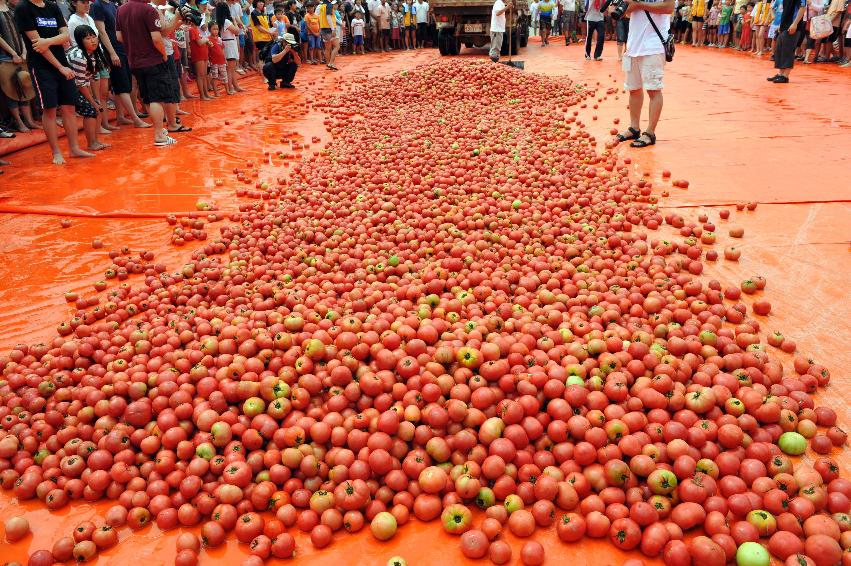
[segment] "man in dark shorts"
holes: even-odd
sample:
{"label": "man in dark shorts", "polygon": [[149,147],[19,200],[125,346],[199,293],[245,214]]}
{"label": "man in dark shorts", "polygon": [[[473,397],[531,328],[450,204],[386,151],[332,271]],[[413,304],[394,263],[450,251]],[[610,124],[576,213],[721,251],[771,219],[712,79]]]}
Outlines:
{"label": "man in dark shorts", "polygon": [[132,124],[140,128],[151,127],[148,123],[144,122],[137,114],[130,95],[132,88],[132,82],[126,54],[124,47],[117,39],[115,24],[115,18],[118,8],[117,4],[111,0],[95,0],[90,7],[90,14],[98,31],[99,39],[111,61],[110,76],[110,82],[111,90],[115,95],[118,106],[118,120],[120,124],[128,125]]}
{"label": "man in dark shorts", "polygon": [[416,34],[417,46],[419,48],[423,48],[428,34],[429,11],[430,7],[427,1],[423,0],[417,0],[414,6],[415,19],[417,30]]}
{"label": "man in dark shorts", "polygon": [[75,106],[78,94],[74,79],[75,73],[69,68],[63,46],[69,39],[68,29],[64,18],[56,3],[44,0],[20,0],[16,6],[14,15],[16,25],[26,43],[28,54],[28,63],[32,82],[43,111],[43,127],[53,155],[53,163],[61,165],[65,163],[58,141],[58,125],[56,119],[57,108],[61,108],[63,123],[67,136],[71,155],[75,157],[91,157],[95,155],[81,149],[78,142],[78,130],[75,112]]}
{"label": "man in dark shorts", "polygon": [[130,69],[137,81],[141,98],[148,107],[154,130],[154,145],[158,147],[172,146],[178,142],[167,134],[164,125],[164,104],[176,103],[174,90],[161,28],[160,16],[155,8],[144,0],[130,0],[118,9],[116,19],[117,39],[124,44]]}
{"label": "man in dark shorts", "polygon": [[783,10],[776,38],[776,48],[774,56],[775,66],[779,73],[768,78],[768,82],[781,83],[788,83],[790,74],[794,64],[796,51],[800,35],[804,30],[798,28],[806,9],[806,0],[783,0]]}

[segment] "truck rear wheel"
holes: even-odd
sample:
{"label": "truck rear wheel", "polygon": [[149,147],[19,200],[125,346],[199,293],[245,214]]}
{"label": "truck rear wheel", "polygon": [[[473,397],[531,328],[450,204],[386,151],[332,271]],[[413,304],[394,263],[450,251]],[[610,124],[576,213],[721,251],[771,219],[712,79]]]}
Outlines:
{"label": "truck rear wheel", "polygon": [[438,48],[441,56],[457,55],[456,40],[454,36],[454,30],[445,28],[439,30],[438,35]]}

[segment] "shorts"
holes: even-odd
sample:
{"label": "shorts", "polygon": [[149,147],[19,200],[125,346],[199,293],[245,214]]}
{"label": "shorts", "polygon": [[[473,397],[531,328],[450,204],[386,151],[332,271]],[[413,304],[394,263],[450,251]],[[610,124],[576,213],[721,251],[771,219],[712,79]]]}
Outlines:
{"label": "shorts", "polygon": [[417,42],[423,42],[426,40],[427,30],[427,24],[423,23],[418,23],[416,27],[417,27]]}
{"label": "shorts", "polygon": [[239,56],[239,50],[237,40],[231,38],[223,40],[223,47],[224,55],[226,60],[238,60]]}
{"label": "shorts", "polygon": [[684,20],[680,20],[678,28],[680,32],[684,32],[691,28],[691,22]]}
{"label": "shorts", "polygon": [[400,37],[399,31],[400,31],[398,27],[394,28],[392,28],[391,33],[391,38],[394,40],[398,40]]}
{"label": "shorts", "polygon": [[75,103],[75,109],[76,113],[83,118],[97,118],[98,112],[85,96],[80,92],[78,90],[77,99]]}
{"label": "shorts", "polygon": [[622,67],[626,75],[624,86],[626,90],[662,90],[663,86],[663,81],[665,61],[665,57],[664,53],[634,57],[627,56],[623,56]]}
{"label": "shorts", "polygon": [[110,73],[109,69],[101,69],[98,73],[98,78],[101,79],[109,79],[110,75]]}
{"label": "shorts", "polygon": [[308,47],[311,49],[321,49],[321,40],[320,36],[312,35],[308,35]]}
{"label": "shorts", "polygon": [[388,27],[387,29],[381,29],[381,33],[385,40],[389,39],[391,35],[391,31]]}
{"label": "shorts", "polygon": [[246,42],[244,33],[240,33],[238,37],[239,47],[244,47]]}
{"label": "shorts", "polygon": [[723,35],[724,34],[729,34],[730,32],[731,27],[729,23],[725,23],[727,24],[720,24],[718,27],[718,33]]}
{"label": "shorts", "polygon": [[702,16],[692,16],[692,22],[695,23],[703,23],[704,21],[704,17]]}
{"label": "shorts", "polygon": [[364,44],[364,37],[361,35],[357,35],[353,36],[353,45],[356,46],[363,46]]}
{"label": "shorts", "polygon": [[328,29],[324,29],[319,33],[321,33],[321,37],[322,41],[326,43],[335,39],[335,34],[333,30]]}
{"label": "shorts", "polygon": [[409,25],[404,29],[407,29],[409,31],[413,31],[417,29],[417,26],[415,25]]}
{"label": "shorts", "polygon": [[780,32],[777,36],[777,41],[774,55],[775,61],[774,67],[781,70],[794,68],[795,54],[798,43],[799,36],[802,36],[802,30],[798,29],[794,35],[790,35],[787,30]]}
{"label": "shorts", "polygon": [[74,79],[67,79],[54,68],[48,69],[32,67],[30,71],[32,81],[36,94],[43,109],[52,109],[61,106],[75,106],[77,102],[78,92]]}
{"label": "shorts", "polygon": [[616,27],[617,43],[621,44],[625,44],[627,41],[628,32],[629,28],[629,18],[621,18],[616,21]]}
{"label": "shorts", "polygon": [[132,82],[130,74],[129,63],[126,56],[123,52],[117,52],[118,56],[121,62],[121,66],[111,66],[110,73],[110,80],[113,94],[121,94],[130,93],[132,89]]}
{"label": "shorts", "polygon": [[170,82],[172,90],[172,97],[175,102],[179,102],[181,98],[179,77],[181,72],[181,66],[172,55],[166,62],[167,69],[169,74]]}
{"label": "shorts", "polygon": [[212,79],[227,80],[227,69],[226,64],[216,64],[210,63],[208,70],[208,74]]}
{"label": "shorts", "polygon": [[175,97],[175,90],[173,84],[174,76],[167,61],[156,65],[141,68],[133,69],[133,74],[138,82],[140,97],[145,104],[158,103],[175,103],[179,102],[179,95]]}
{"label": "shorts", "polygon": [[779,26],[773,24],[769,26],[768,33],[768,37],[769,39],[773,39],[776,37]]}
{"label": "shorts", "polygon": [[552,23],[552,19],[551,15],[540,15],[539,18],[540,26],[542,27],[546,26],[547,27],[551,27]]}

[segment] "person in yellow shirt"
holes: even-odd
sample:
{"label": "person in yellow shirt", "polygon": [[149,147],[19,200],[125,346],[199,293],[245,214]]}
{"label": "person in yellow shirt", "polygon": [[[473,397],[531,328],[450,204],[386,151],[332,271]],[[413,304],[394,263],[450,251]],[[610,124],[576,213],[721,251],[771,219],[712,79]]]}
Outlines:
{"label": "person in yellow shirt", "polygon": [[771,23],[773,19],[771,7],[770,3],[766,1],[758,1],[752,12],[752,19],[754,28],[755,42],[755,53],[757,56],[762,55],[765,51],[764,46],[767,28]]}
{"label": "person in yellow shirt", "polygon": [[703,46],[705,33],[704,27],[704,23],[707,12],[706,8],[707,0],[693,0],[691,8],[692,42],[692,46]]}
{"label": "person in yellow shirt", "polygon": [[267,45],[277,36],[277,31],[273,24],[268,21],[268,16],[264,14],[265,4],[264,0],[253,0],[253,9],[250,15],[250,29],[252,34],[252,38],[259,55]]}

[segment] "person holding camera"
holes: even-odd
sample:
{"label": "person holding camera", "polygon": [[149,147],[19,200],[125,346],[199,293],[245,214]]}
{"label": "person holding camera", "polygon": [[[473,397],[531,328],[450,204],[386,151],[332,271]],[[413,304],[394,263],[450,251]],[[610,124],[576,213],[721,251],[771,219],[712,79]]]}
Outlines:
{"label": "person holding camera", "polygon": [[[662,35],[669,33],[671,15],[675,7],[675,0],[664,0],[652,2],[632,0],[621,0],[615,11],[631,15],[626,47],[622,62],[622,67],[625,73],[625,87],[629,92],[630,125],[627,131],[616,136],[619,141],[632,140],[631,147],[647,147],[656,143],[656,128],[661,114],[663,103],[662,91],[667,37]],[[645,89],[649,99],[649,118],[647,127],[643,132],[639,129]]]}
{"label": "person holding camera", "polygon": [[268,83],[270,91],[276,90],[276,81],[281,80],[281,88],[294,89],[293,81],[299,65],[301,65],[301,59],[296,48],[298,44],[293,34],[285,33],[274,42],[270,50],[270,55],[263,67],[263,74]]}

